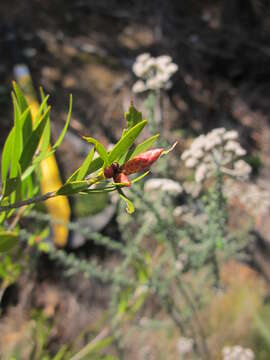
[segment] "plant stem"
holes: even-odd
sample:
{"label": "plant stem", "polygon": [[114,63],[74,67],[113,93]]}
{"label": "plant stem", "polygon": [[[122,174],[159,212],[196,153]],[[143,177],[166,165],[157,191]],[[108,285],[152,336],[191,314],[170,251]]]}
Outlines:
{"label": "plant stem", "polygon": [[49,192],[45,194],[36,196],[25,200],[19,201],[13,204],[6,205],[0,206],[0,212],[3,212],[22,207],[28,205],[45,201],[59,195],[56,195],[56,191],[52,192]]}

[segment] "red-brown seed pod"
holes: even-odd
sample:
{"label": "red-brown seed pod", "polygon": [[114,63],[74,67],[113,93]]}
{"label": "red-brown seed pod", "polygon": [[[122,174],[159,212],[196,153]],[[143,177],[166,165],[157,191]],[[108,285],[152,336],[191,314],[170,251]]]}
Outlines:
{"label": "red-brown seed pod", "polygon": [[153,149],[140,154],[128,161],[122,166],[122,170],[125,175],[128,175],[143,171],[149,169],[154,162],[158,159],[163,151],[162,147],[157,149]]}
{"label": "red-brown seed pod", "polygon": [[127,176],[128,175],[126,175],[122,172],[118,173],[115,177],[114,175],[114,182],[117,183],[122,183],[124,187],[125,186],[127,187],[131,186],[131,182]]}
{"label": "red-brown seed pod", "polygon": [[104,176],[107,178],[111,178],[115,176],[119,173],[120,169],[119,164],[115,163],[112,164],[112,165],[105,168],[104,169]]}

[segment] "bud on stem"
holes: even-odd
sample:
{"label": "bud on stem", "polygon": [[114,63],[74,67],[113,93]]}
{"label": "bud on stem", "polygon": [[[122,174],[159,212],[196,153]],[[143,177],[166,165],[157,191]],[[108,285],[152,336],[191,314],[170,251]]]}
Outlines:
{"label": "bud on stem", "polygon": [[122,167],[122,172],[126,175],[128,175],[139,172],[149,169],[154,162],[159,158],[163,151],[163,150],[164,149],[161,148],[157,149],[153,149],[138,155],[126,162]]}

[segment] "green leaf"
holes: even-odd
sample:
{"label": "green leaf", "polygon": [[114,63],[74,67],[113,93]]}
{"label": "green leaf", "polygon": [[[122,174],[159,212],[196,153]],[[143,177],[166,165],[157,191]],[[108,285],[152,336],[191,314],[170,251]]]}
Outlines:
{"label": "green leaf", "polygon": [[57,149],[61,144],[63,140],[69,125],[70,120],[71,116],[73,100],[72,95],[70,95],[70,99],[69,108],[67,119],[64,127],[61,133],[53,147],[53,149]]}
{"label": "green leaf", "polygon": [[102,159],[104,163],[105,166],[109,166],[109,160],[107,152],[104,146],[97,140],[91,137],[82,137],[88,142],[94,144],[95,147],[98,153]]}
{"label": "green leaf", "polygon": [[14,139],[15,128],[13,127],[10,132],[5,142],[2,154],[1,169],[2,183],[4,187],[4,185],[8,175],[8,172],[11,161],[13,147],[13,143]]}
{"label": "green leaf", "polygon": [[136,125],[140,122],[142,121],[142,113],[137,111],[135,107],[134,108],[132,101],[131,103],[128,111],[124,113],[124,116],[127,122],[127,129],[131,129],[130,128],[135,126]]}
{"label": "green leaf", "polygon": [[14,80],[13,85],[13,87],[21,113],[25,114],[24,119],[21,119],[23,132],[23,139],[25,140],[31,134],[32,130],[32,118],[30,108],[21,90]]}
{"label": "green leaf", "polygon": [[77,181],[83,180],[87,174],[87,171],[93,159],[95,151],[95,148],[91,148],[93,149],[91,150],[81,166],[78,170],[79,170],[78,174],[76,178]]}
{"label": "green leaf", "polygon": [[126,204],[126,211],[130,214],[132,214],[135,210],[134,204],[133,203],[123,192],[120,188],[117,188],[117,190],[119,194],[123,201],[124,200]]}
{"label": "green leaf", "polygon": [[105,338],[91,342],[89,343],[85,346],[76,354],[70,359],[73,360],[90,359],[94,359],[97,357],[92,357],[96,355],[96,353],[99,353],[104,349],[111,345],[113,341],[113,337],[111,336],[110,336],[105,337]]}
{"label": "green leaf", "polygon": [[21,112],[22,113],[28,108],[28,104],[21,90],[15,81],[13,81],[13,87]]}
{"label": "green leaf", "polygon": [[15,191],[19,184],[20,184],[21,179],[19,176],[17,177],[7,179],[6,183],[5,184],[5,188],[4,192],[3,197],[9,196],[13,191]]}
{"label": "green leaf", "polygon": [[72,182],[69,182],[64,184],[56,193],[56,195],[71,195],[87,189],[89,186],[88,182],[86,181],[76,181]]}
{"label": "green leaf", "polygon": [[14,137],[12,153],[11,164],[10,176],[14,178],[17,174],[18,168],[18,164],[22,149],[22,125],[20,119],[21,114],[17,100],[14,93],[12,93],[12,97],[14,110]]}
{"label": "green leaf", "polygon": [[22,172],[24,172],[30,164],[37,149],[43,133],[46,123],[48,120],[47,114],[50,110],[49,106],[46,111],[43,115],[38,125],[32,133],[31,137],[28,140],[24,148],[20,158],[20,162],[22,170]]}
{"label": "green leaf", "polygon": [[39,124],[40,120],[41,117],[43,112],[44,112],[46,107],[48,106],[47,102],[49,98],[49,95],[47,95],[43,100],[34,118],[33,123],[33,125],[34,129],[37,125],[35,124]]}
{"label": "green leaf", "polygon": [[146,172],[141,175],[137,177],[131,181],[132,183],[133,184],[139,181],[149,174],[150,171],[148,171]]}
{"label": "green leaf", "polygon": [[151,148],[154,143],[155,143],[159,136],[159,134],[156,134],[146,140],[137,146],[133,152],[132,152],[127,160],[132,158],[139,154],[144,152]]}
{"label": "green leaf", "polygon": [[109,164],[111,164],[115,161],[119,159],[127,152],[130,147],[134,142],[140,133],[147,123],[147,121],[145,120],[139,123],[127,131],[117,143],[113,148],[109,154]]}
{"label": "green leaf", "polygon": [[18,242],[18,234],[14,232],[8,231],[0,231],[0,252],[4,252],[8,251],[15,246]]}
{"label": "green leaf", "polygon": [[23,113],[20,118],[20,119],[22,126],[22,137],[23,147],[31,135],[32,133],[32,119],[31,112],[30,108],[27,108]]}
{"label": "green leaf", "polygon": [[[87,172],[85,176],[89,175],[89,174],[93,173],[101,168],[102,168],[103,164],[103,159],[102,161],[101,157],[97,157],[91,162],[88,168]],[[78,175],[79,171],[79,169],[78,169],[68,178],[67,182],[75,181]]]}
{"label": "green leaf", "polygon": [[[43,156],[44,153],[46,153],[50,144],[50,137],[51,133],[50,126],[50,117],[49,113],[47,113],[48,121],[46,121],[46,124],[41,141],[40,150],[40,156]],[[40,92],[42,101],[44,101],[45,97],[45,95],[43,90],[40,86]],[[45,102],[44,110],[46,111],[48,108],[47,102]]]}

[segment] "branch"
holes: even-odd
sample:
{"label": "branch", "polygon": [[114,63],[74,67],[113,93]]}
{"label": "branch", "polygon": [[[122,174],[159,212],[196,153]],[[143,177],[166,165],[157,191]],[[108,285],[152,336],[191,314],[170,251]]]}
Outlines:
{"label": "branch", "polygon": [[16,202],[17,203],[1,206],[0,207],[0,212],[3,212],[18,208],[35,203],[42,202],[54,197],[58,196],[56,193],[56,191],[52,192],[49,192],[43,195],[39,195],[28,199]]}

